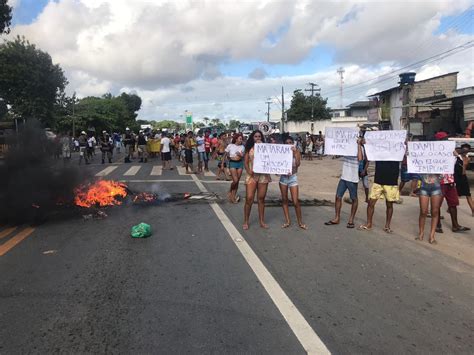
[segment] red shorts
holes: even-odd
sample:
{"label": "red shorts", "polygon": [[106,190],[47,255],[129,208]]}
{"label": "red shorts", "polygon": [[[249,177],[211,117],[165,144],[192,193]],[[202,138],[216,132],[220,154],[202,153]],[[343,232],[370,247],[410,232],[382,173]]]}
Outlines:
{"label": "red shorts", "polygon": [[442,192],[445,198],[448,205],[448,207],[455,207],[459,205],[459,199],[457,191],[455,184],[451,184],[447,185],[442,183],[441,188]]}

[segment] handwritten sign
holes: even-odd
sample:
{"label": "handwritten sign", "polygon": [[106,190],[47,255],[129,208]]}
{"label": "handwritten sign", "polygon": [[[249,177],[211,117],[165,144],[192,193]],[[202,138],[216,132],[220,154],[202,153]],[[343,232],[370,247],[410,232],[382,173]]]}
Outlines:
{"label": "handwritten sign", "polygon": [[456,142],[452,141],[426,141],[424,142],[408,142],[408,155],[407,159],[408,167],[408,173],[425,174],[453,174],[455,161],[456,159],[453,155]]}
{"label": "handwritten sign", "polygon": [[406,149],[405,144],[407,131],[403,130],[385,130],[381,131],[367,131],[365,134],[365,150],[369,161],[402,161],[404,157]]}
{"label": "handwritten sign", "polygon": [[282,144],[271,144],[259,143],[254,145],[254,150],[253,171],[256,173],[272,174],[287,175],[292,173],[292,168],[293,156],[292,145]]}
{"label": "handwritten sign", "polygon": [[325,134],[325,154],[329,155],[350,156],[357,156],[358,152],[358,146],[357,141],[359,134],[359,129],[355,128],[348,128],[326,127]]}

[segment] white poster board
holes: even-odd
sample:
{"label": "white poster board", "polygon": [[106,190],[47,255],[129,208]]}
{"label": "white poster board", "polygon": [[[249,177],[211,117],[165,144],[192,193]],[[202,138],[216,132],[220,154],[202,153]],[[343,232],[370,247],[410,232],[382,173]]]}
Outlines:
{"label": "white poster board", "polygon": [[456,159],[453,153],[455,149],[455,141],[425,141],[423,142],[408,142],[408,155],[407,159],[408,167],[408,173],[425,174],[453,174],[455,161]]}
{"label": "white poster board", "polygon": [[402,161],[404,157],[406,149],[405,144],[407,132],[406,130],[384,130],[380,131],[367,131],[364,136],[365,140],[365,150],[369,161]]}
{"label": "white poster board", "polygon": [[326,155],[353,156],[358,156],[358,147],[357,140],[359,136],[359,128],[331,127],[326,127],[325,132],[325,149],[324,151]]}
{"label": "white poster board", "polygon": [[287,175],[292,173],[293,154],[292,145],[284,144],[275,144],[259,143],[254,145],[254,150],[253,171],[257,173]]}

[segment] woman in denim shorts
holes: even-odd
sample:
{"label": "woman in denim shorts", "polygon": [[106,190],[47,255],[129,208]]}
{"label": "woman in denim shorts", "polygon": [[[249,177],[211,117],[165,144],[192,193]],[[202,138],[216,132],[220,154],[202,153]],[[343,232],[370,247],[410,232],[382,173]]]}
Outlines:
{"label": "woman in denim shorts", "polygon": [[303,223],[302,216],[301,208],[299,200],[299,192],[297,176],[297,170],[300,165],[301,161],[301,155],[294,145],[294,141],[292,137],[288,136],[285,141],[285,144],[293,145],[293,156],[292,173],[289,175],[281,175],[280,178],[279,185],[281,193],[282,203],[285,218],[285,222],[282,226],[282,228],[286,228],[290,226],[291,223],[289,213],[289,209],[288,190],[290,190],[291,195],[293,204],[295,208],[296,216],[299,227],[306,230],[307,226]]}
{"label": "woman in denim shorts", "polygon": [[429,174],[420,174],[421,186],[419,192],[420,213],[419,218],[419,234],[416,240],[423,240],[426,217],[427,217],[429,204],[431,204],[431,226],[429,240],[429,244],[436,244],[435,235],[436,228],[440,212],[440,208],[443,198],[443,196],[440,183],[441,175]]}

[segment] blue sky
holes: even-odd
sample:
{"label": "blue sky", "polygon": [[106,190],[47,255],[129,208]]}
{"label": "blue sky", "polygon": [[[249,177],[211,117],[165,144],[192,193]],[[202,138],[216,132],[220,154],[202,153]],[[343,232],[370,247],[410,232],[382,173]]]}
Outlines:
{"label": "blue sky", "polygon": [[[354,3],[350,1],[334,3],[328,2],[302,9],[298,0],[270,2],[271,9],[262,10],[259,0],[246,1],[242,6],[217,0],[190,1],[186,6],[186,17],[182,16],[182,9],[170,0],[163,12],[162,3],[151,0],[129,1],[103,0],[9,0],[15,4],[11,36],[23,35],[48,53],[64,69],[69,82],[68,90],[82,96],[129,91],[137,92],[148,103],[139,117],[146,119],[178,116],[191,106],[198,117],[218,115],[229,117],[242,115],[248,119],[257,112],[264,112],[266,98],[278,95],[283,85],[289,93],[312,82],[319,83],[323,93],[328,93],[331,107],[339,104],[339,79],[335,70],[341,65],[345,68],[345,84],[349,87],[405,65],[444,51],[474,38],[473,12],[472,0],[456,0],[421,2]],[[440,75],[449,71],[461,71],[459,82],[466,87],[472,85],[473,69],[466,51],[463,57],[444,59],[417,70],[421,77]],[[397,82],[396,74],[392,84],[387,82],[361,87],[357,92],[348,89],[343,104],[366,98],[368,90],[380,90]],[[456,15],[441,17],[440,24],[431,35],[423,30],[442,13],[450,14],[456,9],[468,9]],[[123,20],[130,20],[133,12],[154,13],[133,23],[124,31]],[[255,26],[255,34],[243,33],[233,30],[248,22]],[[50,1],[57,3],[45,17],[37,18]],[[211,80],[200,80],[208,69],[212,79],[218,70],[223,75]],[[209,24],[226,18],[217,33]],[[260,75],[249,79],[249,74],[257,69]],[[150,33],[156,34],[157,39],[150,44]],[[178,46],[167,46],[169,40],[177,42]],[[266,63],[260,58],[271,58],[273,64]],[[273,106],[277,111],[279,104],[276,99]],[[139,53],[154,53],[151,57]],[[201,27],[195,32],[194,24]],[[180,46],[190,46],[182,51]],[[399,14],[406,10],[406,17]],[[196,54],[188,55],[188,50]],[[82,19],[75,22],[70,19]]]}

